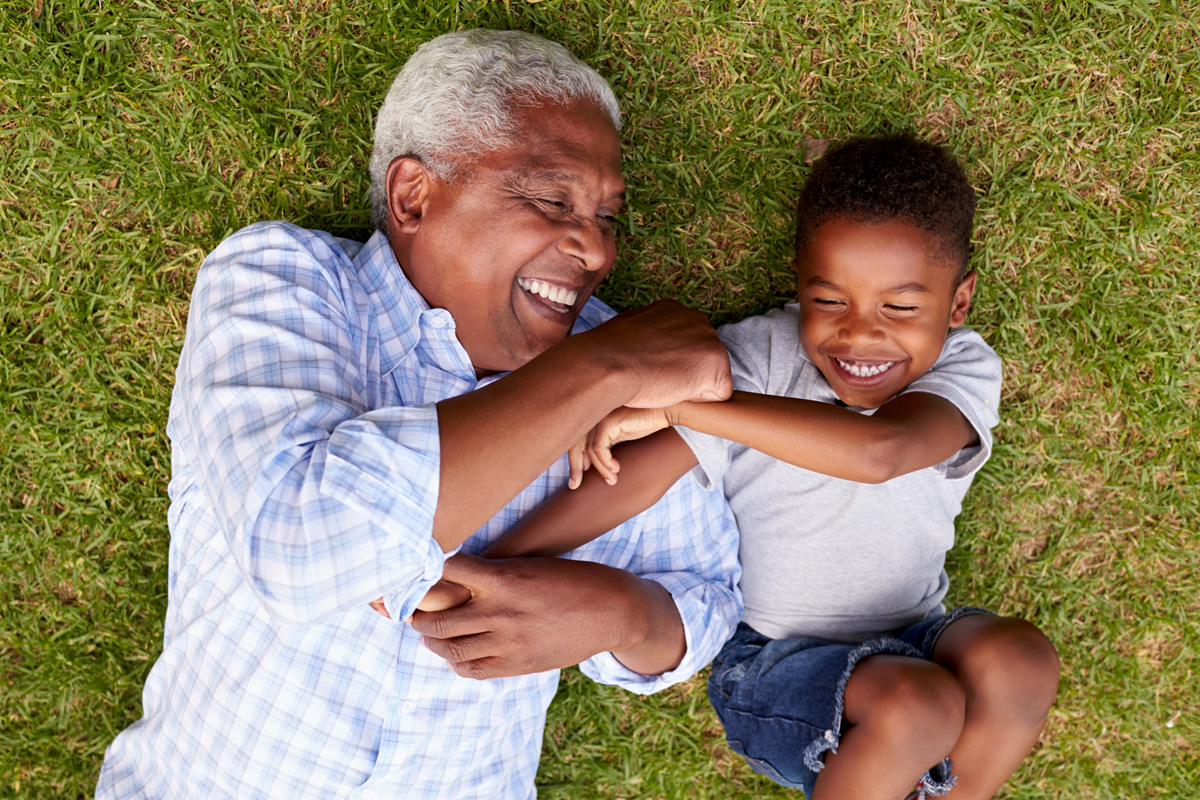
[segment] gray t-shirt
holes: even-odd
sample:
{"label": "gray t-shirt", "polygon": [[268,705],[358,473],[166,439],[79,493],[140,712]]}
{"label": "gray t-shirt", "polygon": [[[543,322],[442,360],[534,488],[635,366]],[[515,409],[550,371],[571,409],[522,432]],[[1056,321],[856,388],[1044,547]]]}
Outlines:
{"label": "gray t-shirt", "polygon": [[[811,636],[859,642],[911,624],[939,611],[948,586],[943,558],[954,542],[954,520],[975,473],[990,454],[1001,388],[1001,362],[979,334],[961,327],[950,332],[935,366],[904,390],[932,393],[952,401],[976,430],[980,444],[963,449],[943,463],[875,485],[852,482],[795,467],[740,444],[681,428],[677,429],[698,458],[697,477],[709,487],[724,477],[725,491],[740,528],[741,587],[745,602],[744,622],[772,638]],[[800,305],[794,303],[719,329],[730,354],[735,389],[833,403],[837,396],[804,351],[798,337]]]}

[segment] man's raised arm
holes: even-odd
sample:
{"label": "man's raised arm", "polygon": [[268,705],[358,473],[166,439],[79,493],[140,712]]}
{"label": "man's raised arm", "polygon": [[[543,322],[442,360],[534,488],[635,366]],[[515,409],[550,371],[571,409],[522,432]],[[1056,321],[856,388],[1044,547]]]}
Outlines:
{"label": "man's raised arm", "polygon": [[728,358],[714,331],[702,315],[669,300],[623,314],[590,331],[571,337],[486,388],[438,403],[441,450],[440,490],[432,534],[445,551],[457,546],[539,475],[608,412],[622,405],[653,407],[668,405],[683,399],[721,400],[731,392]]}

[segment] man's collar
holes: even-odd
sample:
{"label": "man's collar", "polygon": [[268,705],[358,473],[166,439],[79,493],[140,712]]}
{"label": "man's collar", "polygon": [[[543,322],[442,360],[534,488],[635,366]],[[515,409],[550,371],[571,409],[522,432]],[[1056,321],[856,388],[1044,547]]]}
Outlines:
{"label": "man's collar", "polygon": [[397,260],[386,236],[377,230],[365,244],[355,262],[362,285],[372,298],[372,307],[376,309],[381,358],[380,368],[383,374],[388,374],[420,343],[423,328],[446,332],[446,338],[459,353],[462,364],[454,365],[474,377],[469,358],[457,340],[453,317],[444,309],[432,309],[407,278]]}

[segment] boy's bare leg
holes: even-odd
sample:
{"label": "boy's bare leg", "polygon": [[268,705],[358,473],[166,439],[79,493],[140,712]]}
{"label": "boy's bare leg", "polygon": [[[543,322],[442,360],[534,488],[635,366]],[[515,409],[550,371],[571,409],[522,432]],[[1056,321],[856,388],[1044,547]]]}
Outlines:
{"label": "boy's bare leg", "polygon": [[964,723],[966,700],[958,681],[948,670],[932,662],[901,656],[880,654],[866,658],[857,665],[848,681],[844,697],[844,719],[849,726],[841,737],[837,753],[826,752],[824,769],[818,773],[812,800],[901,800],[929,768],[941,761],[957,742]]}
{"label": "boy's bare leg", "polygon": [[1037,742],[1057,690],[1060,664],[1055,648],[1038,628],[1023,620],[971,614],[950,624],[937,640],[932,659],[954,674],[966,695],[966,716],[962,732],[950,753],[957,784],[947,797],[953,800],[980,800],[993,797]]}

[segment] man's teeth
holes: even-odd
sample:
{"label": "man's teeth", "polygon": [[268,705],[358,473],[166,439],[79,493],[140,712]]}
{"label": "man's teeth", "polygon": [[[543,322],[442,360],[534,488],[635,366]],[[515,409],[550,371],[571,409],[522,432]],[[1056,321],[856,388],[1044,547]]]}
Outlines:
{"label": "man's teeth", "polygon": [[537,280],[518,278],[517,282],[524,290],[557,304],[561,304],[565,308],[553,308],[563,314],[574,304],[577,297],[577,291],[567,289]]}
{"label": "man's teeth", "polygon": [[848,372],[857,377],[871,377],[885,372],[898,362],[886,362],[870,364],[866,364],[857,362],[850,362],[835,358],[838,364]]}

